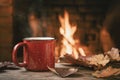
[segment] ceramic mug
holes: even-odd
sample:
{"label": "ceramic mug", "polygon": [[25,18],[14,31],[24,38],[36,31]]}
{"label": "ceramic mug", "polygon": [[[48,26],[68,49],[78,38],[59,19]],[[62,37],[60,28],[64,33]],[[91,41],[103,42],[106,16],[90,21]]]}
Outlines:
{"label": "ceramic mug", "polygon": [[[24,37],[23,42],[21,42],[15,45],[13,49],[12,55],[12,59],[13,61],[17,66],[24,67],[27,69],[25,70],[34,71],[46,71],[48,70],[48,66],[52,68],[56,67],[55,66],[55,39],[51,37],[28,37],[30,38],[25,38]],[[18,49],[22,46],[23,48],[23,61],[22,63],[18,62],[17,55],[17,53]]]}

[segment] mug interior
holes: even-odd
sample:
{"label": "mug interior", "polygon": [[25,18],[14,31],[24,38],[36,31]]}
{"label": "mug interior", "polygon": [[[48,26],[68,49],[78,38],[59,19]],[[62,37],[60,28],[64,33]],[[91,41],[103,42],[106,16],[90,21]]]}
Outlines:
{"label": "mug interior", "polygon": [[56,38],[50,37],[27,37],[29,38],[24,38],[24,40],[54,40]]}

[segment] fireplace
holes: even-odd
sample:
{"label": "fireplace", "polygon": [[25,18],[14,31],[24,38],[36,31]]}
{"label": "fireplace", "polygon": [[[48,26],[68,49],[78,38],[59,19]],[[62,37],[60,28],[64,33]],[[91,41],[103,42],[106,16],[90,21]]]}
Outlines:
{"label": "fireplace", "polygon": [[[113,0],[108,0],[110,1],[104,0],[68,0],[70,1],[60,0],[55,1],[53,0],[20,0],[18,1],[14,0],[14,5],[13,24],[13,34],[14,32],[13,39],[13,45],[14,45],[19,42],[25,37],[38,36],[48,36],[55,37],[57,42],[56,47],[56,57],[58,57],[63,56],[61,50],[64,42],[62,42],[63,38],[67,41],[68,44],[72,46],[72,48],[76,48],[73,46],[79,46],[79,49],[76,49],[76,51],[80,50],[81,51],[80,53],[84,52],[85,50],[86,55],[88,55],[100,52],[109,49],[108,47],[104,49],[100,38],[101,38],[100,34],[104,33],[104,31],[102,32],[100,31],[104,28],[103,24],[105,20],[107,13],[108,9],[113,5]],[[72,44],[72,43],[69,38],[64,36],[66,34],[62,34],[60,31],[60,27],[63,25],[65,25],[65,23],[69,23],[71,30],[75,29],[75,32],[71,31],[70,33],[74,32],[73,33],[72,36],[72,40],[76,40],[76,44]],[[68,16],[69,17],[67,22],[64,22],[66,18],[64,17]],[[63,33],[70,31],[70,28],[69,30],[63,31]],[[113,46],[111,42],[110,44],[110,49],[112,45]],[[69,32],[68,35],[70,35]]]}

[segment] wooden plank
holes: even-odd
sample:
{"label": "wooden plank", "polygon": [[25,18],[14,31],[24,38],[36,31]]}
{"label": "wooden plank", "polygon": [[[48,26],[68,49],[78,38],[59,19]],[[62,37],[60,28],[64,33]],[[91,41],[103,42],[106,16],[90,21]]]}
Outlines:
{"label": "wooden plank", "polygon": [[[7,71],[1,74],[0,75],[0,79],[3,80],[10,80],[8,79],[15,80],[105,80],[107,79],[102,79],[93,77],[91,74],[93,71],[87,70],[80,68],[78,72],[67,77],[63,78],[55,74],[50,71],[46,72],[34,72],[26,71],[25,68],[21,68],[17,70],[4,70]],[[55,67],[63,67],[59,65],[57,66]],[[66,65],[64,68],[68,68]],[[19,75],[19,79],[18,77]]]}

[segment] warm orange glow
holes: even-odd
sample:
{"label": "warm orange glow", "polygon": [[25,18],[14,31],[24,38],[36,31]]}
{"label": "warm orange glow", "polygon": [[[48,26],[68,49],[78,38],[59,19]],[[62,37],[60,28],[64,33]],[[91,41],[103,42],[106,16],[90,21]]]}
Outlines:
{"label": "warm orange glow", "polygon": [[68,54],[72,54],[75,58],[76,59],[80,56],[78,55],[86,56],[84,50],[79,46],[76,44],[80,44],[79,40],[78,39],[74,39],[74,35],[77,29],[77,26],[71,26],[69,20],[69,15],[67,11],[65,11],[64,16],[63,18],[60,14],[59,19],[61,26],[59,30],[60,30],[60,33],[63,37],[62,42],[61,40],[62,44],[62,48],[60,53],[61,55],[59,56],[63,56],[67,53]]}
{"label": "warm orange glow", "polygon": [[86,55],[83,49],[81,48],[79,48],[79,52],[80,52],[82,56],[86,56]]}

